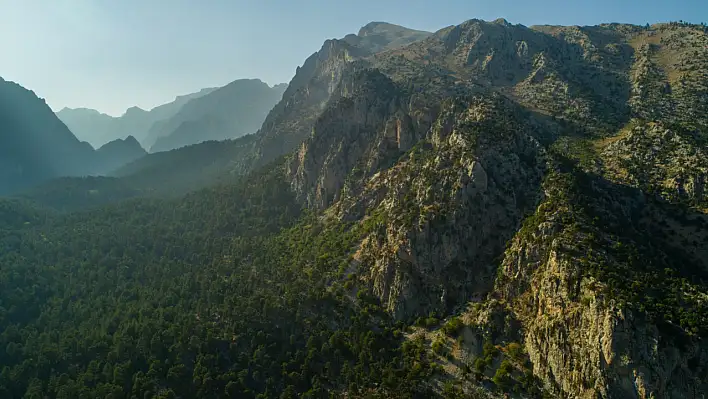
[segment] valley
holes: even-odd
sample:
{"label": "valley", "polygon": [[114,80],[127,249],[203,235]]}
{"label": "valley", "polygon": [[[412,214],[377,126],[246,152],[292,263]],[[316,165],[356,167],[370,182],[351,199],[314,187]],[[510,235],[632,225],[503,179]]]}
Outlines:
{"label": "valley", "polygon": [[[503,398],[701,398],[708,389],[708,197],[708,28],[676,21],[651,25],[531,26],[473,19],[433,33],[376,21],[341,39],[329,39],[304,61],[288,84],[271,86],[259,80],[238,80],[221,88],[203,90],[149,111],[135,110],[108,122],[94,112],[60,111],[56,117],[41,99],[15,83],[0,81],[0,189],[0,332],[0,398]],[[127,129],[129,113],[149,114]]]}

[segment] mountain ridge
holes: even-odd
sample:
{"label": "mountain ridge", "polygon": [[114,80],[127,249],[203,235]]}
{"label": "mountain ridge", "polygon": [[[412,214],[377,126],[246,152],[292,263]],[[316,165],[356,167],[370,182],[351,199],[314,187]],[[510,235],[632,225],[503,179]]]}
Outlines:
{"label": "mountain ridge", "polygon": [[64,108],[55,114],[79,137],[92,143],[96,149],[114,139],[122,139],[132,135],[144,146],[148,129],[156,122],[172,116],[186,103],[192,99],[206,95],[218,88],[204,88],[197,92],[184,95],[176,96],[174,100],[168,103],[156,106],[149,110],[144,110],[136,106],[130,107],[120,116],[114,117],[89,108]]}
{"label": "mountain ridge", "polygon": [[145,154],[134,138],[114,143],[98,150],[94,150],[89,143],[78,140],[64,123],[59,120],[43,99],[38,98],[35,93],[16,83],[2,80],[0,86],[1,113],[0,118],[0,162],[4,163],[4,169],[0,183],[0,192],[9,193],[56,177],[73,176],[82,176],[106,172]]}
{"label": "mountain ridge", "polygon": [[[0,374],[0,394],[20,396],[30,391],[48,395],[130,391],[136,394],[199,397],[427,397],[697,398],[708,389],[708,272],[705,153],[708,136],[708,35],[705,27],[680,23],[641,26],[614,24],[586,27],[531,27],[474,19],[441,30],[402,47],[386,48],[393,35],[383,35],[383,42],[331,39],[306,60],[256,133],[224,142],[207,142],[142,158],[123,168],[118,182],[176,186],[189,179],[197,190],[177,198],[136,198],[83,212],[60,215],[20,203],[0,201],[0,213],[10,226],[0,230],[5,250],[0,257],[12,272],[0,282],[14,287],[7,313],[0,320],[9,326],[0,338],[10,372]],[[63,378],[67,388],[19,377],[22,373]],[[89,354],[69,363],[56,341]],[[46,356],[47,360],[27,369],[27,360]],[[35,251],[23,251],[18,243],[38,243]],[[46,204],[66,204],[61,194]],[[82,300],[63,314],[74,296]],[[43,272],[55,277],[42,285]],[[69,252],[67,238],[80,249]]]}
{"label": "mountain ridge", "polygon": [[287,85],[276,85],[272,87],[258,79],[238,79],[199,98],[193,99],[184,104],[176,114],[169,118],[157,122],[151,127],[145,140],[152,152],[165,151],[192,144],[197,144],[202,141],[232,139],[258,130],[269,111],[280,100]]}

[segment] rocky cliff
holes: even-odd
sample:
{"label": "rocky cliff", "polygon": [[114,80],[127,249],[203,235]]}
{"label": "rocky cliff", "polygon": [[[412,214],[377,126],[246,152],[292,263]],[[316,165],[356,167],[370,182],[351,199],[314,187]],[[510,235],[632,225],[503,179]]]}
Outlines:
{"label": "rocky cliff", "polygon": [[[304,273],[323,273],[316,290],[343,293],[342,316],[350,320],[349,304],[374,319],[391,320],[404,331],[399,338],[421,349],[417,359],[431,359],[435,366],[425,384],[441,397],[678,398],[701,398],[708,389],[708,248],[708,217],[706,213],[706,114],[708,55],[706,28],[673,22],[646,27],[616,24],[588,27],[520,26],[501,19],[490,22],[473,20],[429,34],[376,23],[340,40],[330,40],[305,61],[257,133],[224,144],[207,143],[143,158],[123,170],[124,179],[145,179],[145,187],[165,178],[205,181],[201,168],[230,178],[265,166],[295,194],[290,208],[307,207],[314,213],[294,235],[309,232],[327,242],[314,258],[304,260]],[[328,388],[347,397],[391,397],[384,383],[364,392],[354,384],[342,387],[334,383]],[[423,369],[422,361],[411,365],[412,374]],[[365,328],[389,330],[374,322]]]}
{"label": "rocky cliff", "polygon": [[[367,54],[349,43],[330,41],[297,72],[311,76],[309,83],[294,84],[261,130],[262,144],[268,140],[284,145],[279,152],[302,142],[286,163],[291,186],[301,201],[331,218],[356,225],[361,233],[346,270],[362,290],[372,293],[393,318],[406,321],[432,314],[456,316],[456,329],[422,328],[434,353],[446,341],[451,350],[438,358],[445,370],[433,384],[451,384],[469,394],[477,389],[565,397],[699,398],[708,389],[706,332],[708,321],[707,255],[702,246],[708,236],[704,184],[706,177],[705,77],[708,72],[705,28],[676,23],[642,27],[612,24],[593,27],[519,26],[500,20],[489,22],[472,20],[401,47]],[[440,331],[452,331],[453,340]]]}

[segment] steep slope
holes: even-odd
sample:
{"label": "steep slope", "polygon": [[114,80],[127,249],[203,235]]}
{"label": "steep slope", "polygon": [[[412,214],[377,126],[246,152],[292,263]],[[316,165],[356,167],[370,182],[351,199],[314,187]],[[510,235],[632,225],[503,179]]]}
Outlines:
{"label": "steep slope", "polygon": [[64,108],[56,113],[57,117],[75,134],[78,139],[88,142],[93,146],[97,148],[115,139],[123,138],[116,118],[92,109],[84,108]]}
{"label": "steep slope", "polygon": [[[335,90],[341,78],[336,71],[349,61],[371,53],[372,49],[356,47],[344,41],[330,40],[325,43],[320,51],[309,57],[302,66],[297,68],[296,75],[288,85],[277,85],[274,90],[286,89],[281,99],[270,112],[256,135],[221,144],[212,142],[199,144],[160,154],[154,154],[116,171],[111,175],[125,177],[131,175],[140,180],[142,184],[168,186],[165,182],[175,183],[181,187],[176,192],[188,191],[192,188],[199,188],[232,175],[242,175],[269,163],[295,149],[308,135],[314,122]],[[401,44],[425,36],[422,32],[380,23],[375,23],[362,29],[360,33],[368,35],[371,39],[387,48],[395,48]],[[221,128],[220,119],[208,119],[186,122],[184,128],[185,135],[194,132],[193,128],[208,129],[210,124]],[[195,114],[209,111],[195,106]],[[165,122],[155,124],[154,129],[161,130]],[[151,170],[141,177],[142,170]],[[147,176],[159,176],[155,181]],[[176,122],[174,128],[179,130],[180,126]],[[389,40],[398,43],[389,45]],[[390,27],[393,33],[386,33]]]}
{"label": "steep slope", "polygon": [[42,99],[37,98],[34,93],[15,83],[0,80],[0,149],[0,162],[2,166],[0,174],[0,194],[8,194],[56,177],[96,175],[106,173],[145,155],[137,140],[131,136],[124,140],[117,140],[95,150],[88,143],[79,141],[66,126],[56,116]]}
{"label": "steep slope", "polygon": [[171,117],[177,113],[183,105],[191,100],[208,94],[217,88],[205,88],[198,92],[176,97],[174,101],[156,107],[148,112],[137,107],[130,107],[121,117],[113,117],[99,112],[95,110],[82,108],[76,109],[65,108],[59,111],[57,115],[79,139],[90,143],[96,148],[116,139],[124,139],[131,135],[144,145],[149,130],[154,123]]}
{"label": "steep slope", "polygon": [[233,82],[206,95],[188,102],[172,117],[161,121],[152,126],[145,141],[150,147],[151,152],[166,151],[193,144],[197,144],[203,141],[232,139],[257,131],[268,113],[281,98],[287,86],[282,84],[271,87],[257,79],[242,79]]}
{"label": "steep slope", "polygon": [[390,49],[422,39],[427,33],[384,23],[373,23],[361,29],[358,36],[349,35],[341,40],[334,39],[326,41],[318,52],[308,57],[302,66],[297,68],[296,72],[281,100],[269,114],[259,131],[258,141],[255,145],[250,168],[256,168],[265,164],[276,158],[294,150],[309,134],[312,126],[335,91],[350,64],[360,65],[360,60],[377,52]]}
{"label": "steep slope", "polygon": [[[356,224],[364,231],[345,270],[355,286],[376,297],[392,317],[405,321],[433,313],[448,314],[471,300],[481,305],[461,314],[464,322],[456,341],[434,331],[423,333],[446,371],[431,381],[454,385],[469,395],[479,383],[501,391],[537,389],[536,378],[546,392],[563,397],[695,397],[705,391],[707,351],[703,326],[707,325],[708,255],[700,245],[707,234],[704,188],[705,114],[699,117],[707,90],[698,79],[708,73],[704,28],[672,23],[645,28],[623,25],[591,27],[527,27],[473,20],[397,50],[387,51],[341,67],[339,84],[288,168],[298,199],[335,219]],[[657,107],[650,94],[633,94],[633,88],[655,87],[640,81],[647,55],[633,48],[641,40],[657,40],[654,58],[663,59],[662,72],[697,80],[690,88],[670,79],[662,86],[665,94],[676,92],[671,107]],[[692,54],[691,67],[665,62],[683,54]],[[361,71],[369,66],[379,71]]]}
{"label": "steep slope", "polygon": [[80,142],[54,114],[44,101],[36,97],[35,93],[15,83],[0,79],[0,164],[0,193],[6,193],[57,176],[86,174],[94,165],[93,150],[88,143]]}
{"label": "steep slope", "polygon": [[558,395],[614,397],[693,397],[706,390],[708,345],[705,341],[708,312],[705,300],[707,294],[708,260],[696,242],[680,242],[681,233],[674,233],[672,226],[696,229],[697,239],[706,237],[705,224],[708,220],[705,214],[684,214],[644,196],[640,191],[612,184],[581,172],[561,170],[549,175],[545,184],[546,200],[513,241],[505,256],[495,290],[495,300],[502,301],[523,326],[522,338],[535,370]]}
{"label": "steep slope", "polygon": [[362,47],[353,40],[330,40],[302,66],[258,133],[222,143],[209,142],[142,158],[120,171],[123,181],[167,181],[187,172],[225,177],[219,185],[173,200],[139,199],[85,213],[60,216],[16,202],[0,202],[10,226],[0,230],[3,289],[0,346],[0,394],[7,396],[105,396],[127,392],[139,396],[238,397],[421,397],[700,398],[708,389],[708,251],[708,220],[704,195],[706,141],[705,78],[708,68],[705,28],[691,25],[564,27],[525,27],[504,22],[471,20],[396,49],[374,40]]}

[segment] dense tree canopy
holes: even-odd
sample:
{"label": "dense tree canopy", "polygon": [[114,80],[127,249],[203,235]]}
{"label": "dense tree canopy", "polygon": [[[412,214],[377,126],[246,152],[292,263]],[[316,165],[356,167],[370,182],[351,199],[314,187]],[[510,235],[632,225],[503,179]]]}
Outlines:
{"label": "dense tree canopy", "polygon": [[0,396],[4,398],[155,397],[317,397],[342,389],[363,393],[377,381],[402,397],[424,395],[418,383],[431,368],[422,349],[410,344],[401,347],[401,333],[363,292],[355,302],[353,289],[345,289],[339,267],[357,234],[346,226],[331,226],[311,214],[301,214],[275,167],[240,183],[215,187],[175,201],[139,199],[80,213],[57,213],[15,201],[0,201],[1,217],[0,294]]}

